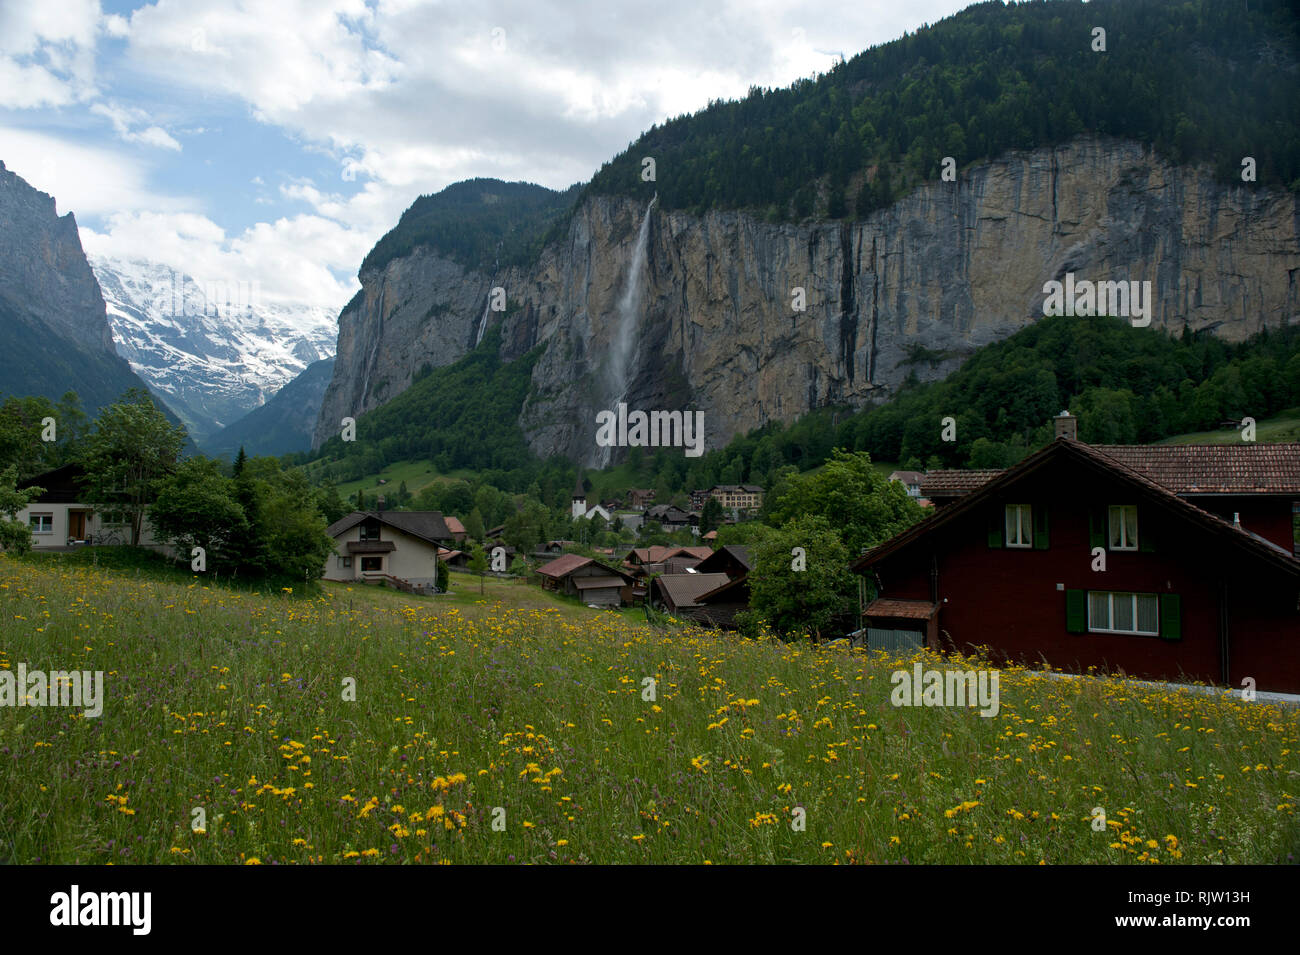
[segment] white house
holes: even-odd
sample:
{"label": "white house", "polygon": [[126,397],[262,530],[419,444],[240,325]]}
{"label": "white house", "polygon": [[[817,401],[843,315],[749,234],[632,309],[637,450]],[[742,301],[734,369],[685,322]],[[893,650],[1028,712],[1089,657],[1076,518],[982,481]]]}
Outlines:
{"label": "white house", "polygon": [[[85,502],[82,480],[85,472],[79,465],[69,464],[32,477],[18,485],[19,490],[35,486],[43,488],[42,494],[17,513],[16,519],[29,525],[32,531],[33,550],[65,549],[85,544],[131,544],[131,528],[128,516],[110,511],[97,511]],[[142,522],[140,544],[158,550],[168,550],[155,539],[147,514]]]}
{"label": "white house", "polygon": [[920,481],[923,476],[920,472],[907,470],[895,470],[889,474],[889,481],[898,481],[903,484],[907,491],[909,497],[916,498],[921,498]]}
{"label": "white house", "polygon": [[454,548],[455,538],[440,511],[356,511],[342,518],[327,529],[327,534],[335,540],[336,551],[327,562],[324,578],[333,581],[379,582],[384,580],[422,590],[445,582],[445,572],[438,568],[439,549]]}

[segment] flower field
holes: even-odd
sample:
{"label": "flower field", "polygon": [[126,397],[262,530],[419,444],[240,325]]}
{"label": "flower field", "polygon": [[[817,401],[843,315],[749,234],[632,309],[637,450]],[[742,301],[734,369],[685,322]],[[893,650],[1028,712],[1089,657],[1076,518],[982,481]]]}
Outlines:
{"label": "flower field", "polygon": [[[50,562],[0,558],[0,669],[102,670],[106,685],[102,717],[87,718],[74,708],[0,707],[0,861],[28,863],[947,863],[1120,863],[1289,862],[1300,853],[1300,719],[1296,709],[1097,679],[1065,680],[1026,670],[1003,669],[998,716],[984,719],[975,708],[892,707],[890,674],[913,660],[686,630],[656,631],[611,613],[565,614],[552,608],[464,605],[329,585],[319,595],[264,596]],[[927,656],[926,667],[980,665]]]}

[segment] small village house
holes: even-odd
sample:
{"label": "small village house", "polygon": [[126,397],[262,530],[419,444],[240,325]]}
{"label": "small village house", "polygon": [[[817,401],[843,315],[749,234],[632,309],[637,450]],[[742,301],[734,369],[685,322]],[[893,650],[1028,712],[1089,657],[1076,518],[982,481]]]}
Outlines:
{"label": "small village house", "polygon": [[688,612],[699,607],[699,597],[729,583],[727,576],[721,573],[702,574],[688,572],[677,574],[667,574],[653,578],[650,583],[648,598],[652,606],[673,614],[689,616]]}
{"label": "small village house", "polygon": [[[131,544],[131,529],[129,517],[121,512],[98,510],[87,502],[84,484],[85,470],[78,464],[67,464],[35,476],[18,484],[19,490],[35,487],[44,488],[43,492],[15,515],[15,520],[30,526],[33,550],[67,549],[88,544]],[[156,539],[146,511],[141,524],[140,545],[169,554],[171,549]]]}
{"label": "small village house", "polygon": [[869,647],[923,646],[964,652],[987,645],[996,660],[1015,660],[1081,672],[1091,668],[1153,679],[1199,680],[1237,688],[1249,677],[1259,689],[1300,692],[1300,569],[1292,525],[1293,502],[1300,499],[1300,444],[1093,446],[1077,440],[1075,419],[1064,413],[1055,420],[1057,439],[1008,470],[927,475],[922,485],[939,506],[933,515],[864,554],[853,566],[863,578],[863,619]]}
{"label": "small village house", "polygon": [[918,499],[922,497],[921,486],[921,481],[924,476],[921,472],[906,470],[896,470],[890,473],[888,480],[902,483],[906,489],[908,496],[914,499]]}
{"label": "small village house", "polygon": [[428,591],[443,577],[438,568],[439,553],[452,551],[455,539],[442,514],[436,511],[355,511],[329,526],[326,533],[336,542],[335,554],[327,561],[324,578],[332,581],[389,582],[396,586]]}
{"label": "small village house", "polygon": [[632,578],[629,574],[594,559],[576,554],[566,554],[539,567],[536,571],[543,589],[578,597],[586,604],[617,607],[631,599]]}

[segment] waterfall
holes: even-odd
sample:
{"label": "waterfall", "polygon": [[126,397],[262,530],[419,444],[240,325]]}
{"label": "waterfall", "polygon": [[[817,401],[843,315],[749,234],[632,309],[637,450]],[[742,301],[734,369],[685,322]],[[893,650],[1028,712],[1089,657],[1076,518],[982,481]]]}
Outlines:
{"label": "waterfall", "polygon": [[[638,342],[637,332],[639,328],[642,291],[641,273],[645,271],[651,220],[651,212],[657,200],[657,191],[648,204],[638,233],[625,283],[624,290],[617,304],[615,332],[611,343],[610,356],[606,369],[612,409],[625,399],[629,388],[628,378]],[[613,448],[606,447],[603,451],[603,465],[609,465]]]}
{"label": "waterfall", "polygon": [[[482,317],[479,324],[477,335],[475,341],[475,348],[479,345],[486,331],[492,296],[492,289],[490,286]],[[499,271],[499,257],[502,243],[498,242],[494,264],[494,270],[492,276],[494,282]]]}
{"label": "waterfall", "polygon": [[477,335],[475,341],[475,348],[480,343],[486,330],[491,301],[491,292],[489,291],[481,319],[478,328]]}

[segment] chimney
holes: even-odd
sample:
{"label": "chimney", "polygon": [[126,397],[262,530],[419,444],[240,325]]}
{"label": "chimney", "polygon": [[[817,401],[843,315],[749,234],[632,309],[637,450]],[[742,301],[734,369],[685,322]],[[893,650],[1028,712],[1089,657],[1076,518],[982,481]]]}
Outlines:
{"label": "chimney", "polygon": [[1234,512],[1233,521],[1233,526],[1240,528],[1241,526],[1240,517],[1239,512]]}
{"label": "chimney", "polygon": [[385,508],[385,499],[384,495],[379,495],[377,498],[377,508],[379,512],[383,512]]}
{"label": "chimney", "polygon": [[1068,410],[1064,410],[1053,419],[1054,431],[1054,437],[1058,439],[1065,438],[1072,440],[1078,440],[1077,427],[1077,418],[1071,415]]}

